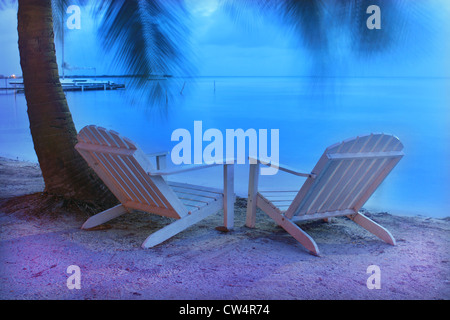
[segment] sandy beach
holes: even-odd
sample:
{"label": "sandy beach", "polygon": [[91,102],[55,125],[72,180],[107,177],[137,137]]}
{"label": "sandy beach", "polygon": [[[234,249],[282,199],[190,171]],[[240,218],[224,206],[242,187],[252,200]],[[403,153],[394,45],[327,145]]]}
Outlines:
{"label": "sandy beach", "polygon": [[[120,217],[94,230],[87,231],[79,229],[90,214],[71,208],[58,200],[43,202],[43,181],[37,164],[0,158],[0,299],[138,299],[183,300],[187,299],[238,300],[350,299],[385,300],[438,300],[450,298],[450,220],[420,216],[395,216],[385,212],[365,212],[368,216],[388,229],[397,240],[396,247],[386,244],[346,218],[332,218],[329,223],[318,221],[302,223],[301,227],[316,240],[321,252],[321,257],[312,256],[288,234],[262,212],[258,211],[256,229],[244,227],[246,199],[238,198],[235,208],[235,230],[224,234],[214,228],[222,224],[222,212],[208,218],[152,249],[143,250],[140,245],[149,234],[170,222],[167,218],[137,212]],[[72,265],[79,266],[81,273],[81,289],[69,289],[67,268]],[[380,289],[369,289],[366,282],[370,275],[367,270],[372,264],[380,267]],[[38,215],[34,212],[38,203],[42,209]]]}

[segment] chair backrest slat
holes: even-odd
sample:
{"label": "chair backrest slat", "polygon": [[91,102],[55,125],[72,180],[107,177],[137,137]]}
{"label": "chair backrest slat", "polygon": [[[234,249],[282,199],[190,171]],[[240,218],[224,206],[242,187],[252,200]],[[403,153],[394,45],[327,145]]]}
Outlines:
{"label": "chair backrest slat", "polygon": [[346,212],[351,209],[357,212],[384,179],[403,156],[403,146],[396,136],[381,134],[372,134],[349,139],[327,148],[312,172],[316,174],[316,178],[308,178],[285,214],[289,218],[298,215],[315,215],[330,212]]}
{"label": "chair backrest slat", "polygon": [[188,211],[162,177],[157,176],[153,177],[148,175],[147,172],[153,169],[149,161],[145,159],[143,153],[135,143],[121,136],[116,132],[99,127],[91,125],[85,127],[79,132],[78,137],[79,142],[76,148],[94,170],[124,206],[134,209],[152,211],[158,214],[170,217],[179,218],[187,214]]}
{"label": "chair backrest slat", "polygon": [[153,185],[148,181],[150,180],[143,171],[138,169],[138,165],[136,164],[134,159],[130,159],[127,157],[121,157],[121,159],[128,168],[129,168],[130,172],[129,174],[135,178],[139,182],[138,187],[141,193],[144,197],[149,205],[168,208],[170,207],[170,204],[165,203],[160,197],[155,189],[154,185]]}

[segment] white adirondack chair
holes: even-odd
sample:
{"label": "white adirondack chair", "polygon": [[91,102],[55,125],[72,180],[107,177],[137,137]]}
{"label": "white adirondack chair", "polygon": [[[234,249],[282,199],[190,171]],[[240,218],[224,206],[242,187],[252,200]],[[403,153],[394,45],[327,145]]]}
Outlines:
{"label": "white adirondack chair", "polygon": [[328,147],[314,168],[311,173],[303,173],[279,164],[270,164],[286,172],[307,178],[300,190],[288,191],[276,190],[258,191],[259,164],[269,164],[263,159],[253,159],[254,164],[250,164],[250,172],[246,226],[255,228],[256,207],[260,208],[289,233],[314,255],[319,255],[319,250],[315,241],[294,222],[341,216],[346,216],[389,244],[395,245],[395,241],[390,232],[359,212],[360,209],[403,156],[403,145],[396,136],[381,134],[371,134],[350,139]]}
{"label": "white adirondack chair", "polygon": [[172,223],[153,233],[143,242],[142,247],[147,248],[155,246],[175,235],[212,214],[224,209],[224,226],[227,230],[233,228],[235,194],[234,193],[234,166],[230,164],[224,164],[224,190],[188,184],[167,181],[164,177],[173,174],[209,167],[211,165],[196,165],[184,166],[170,170],[155,170],[150,160],[135,143],[113,131],[92,125],[83,128],[78,135],[78,142],[75,148],[93,169],[117,198],[121,204],[90,217],[83,225],[82,229],[92,228],[133,210],[137,210],[177,219]]}

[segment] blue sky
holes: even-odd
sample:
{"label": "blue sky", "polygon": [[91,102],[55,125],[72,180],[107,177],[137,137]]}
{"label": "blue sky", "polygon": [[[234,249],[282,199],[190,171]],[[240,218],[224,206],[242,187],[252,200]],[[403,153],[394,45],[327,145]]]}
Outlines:
{"label": "blue sky", "polygon": [[[268,21],[259,21],[251,29],[233,20],[227,13],[220,9],[218,0],[186,0],[187,6],[192,15],[190,26],[192,35],[190,40],[194,49],[197,73],[201,76],[284,76],[307,75],[310,70],[311,58],[297,43],[294,37],[279,26]],[[412,36],[412,40],[407,45],[388,55],[381,55],[377,60],[359,61],[348,55],[344,49],[340,55],[335,55],[330,63],[334,66],[336,74],[399,76],[450,76],[450,63],[448,58],[450,51],[450,20],[446,18],[450,12],[450,2],[445,0],[426,0],[434,19],[426,22],[431,25],[433,40],[423,35]],[[97,74],[117,73],[113,60],[102,53],[96,34],[97,24],[90,16],[87,8],[82,8],[82,30],[66,30],[66,62],[76,67],[97,67]],[[0,44],[1,50],[0,75],[21,74],[17,44],[17,30],[16,9],[7,9],[0,12]],[[61,47],[57,42],[58,59],[60,59]],[[93,74],[93,71],[81,70],[78,73]],[[334,44],[340,50],[343,46],[338,42]],[[412,32],[421,32],[419,28]]]}

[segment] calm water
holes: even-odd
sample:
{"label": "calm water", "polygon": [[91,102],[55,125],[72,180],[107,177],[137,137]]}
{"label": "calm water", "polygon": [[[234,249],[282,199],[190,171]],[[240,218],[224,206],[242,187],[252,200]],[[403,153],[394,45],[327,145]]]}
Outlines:
{"label": "calm water", "polygon": [[[195,83],[187,81],[182,99],[164,115],[139,102],[130,99],[131,90],[120,91],[68,92],[67,97],[77,129],[89,124],[95,124],[115,130],[137,142],[148,153],[171,149],[176,143],[170,141],[172,131],[178,128],[184,128],[192,131],[194,120],[203,120],[203,129],[216,128],[225,133],[225,129],[280,129],[280,162],[305,171],[311,170],[327,146],[351,137],[372,132],[382,132],[397,135],[405,146],[405,156],[366,204],[364,208],[406,215],[421,214],[436,217],[450,216],[450,172],[448,162],[450,158],[450,95],[450,79],[390,78],[357,78],[314,80],[303,78],[200,78]],[[25,98],[22,94],[0,94],[0,155],[15,158],[37,161],[29,132]],[[221,186],[221,168],[214,168],[181,175],[176,179],[214,186]],[[278,185],[288,188],[299,188],[304,179],[280,173],[275,176],[264,176],[261,180],[262,187]],[[239,195],[246,195],[248,175],[248,165],[239,165],[236,169],[236,190]]]}

